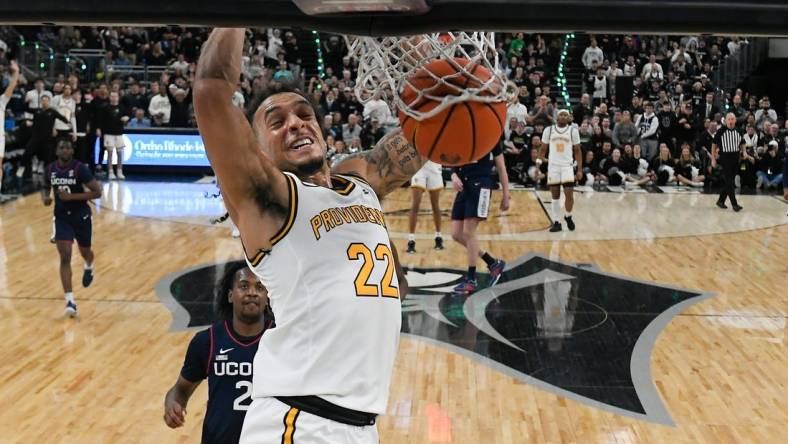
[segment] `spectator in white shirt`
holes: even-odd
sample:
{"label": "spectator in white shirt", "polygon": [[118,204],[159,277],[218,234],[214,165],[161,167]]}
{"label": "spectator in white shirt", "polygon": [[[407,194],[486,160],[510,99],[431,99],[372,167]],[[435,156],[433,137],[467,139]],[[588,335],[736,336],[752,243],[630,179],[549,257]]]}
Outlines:
{"label": "spectator in white shirt", "polygon": [[644,66],[642,70],[641,75],[644,81],[651,81],[657,79],[661,82],[664,78],[664,75],[662,66],[656,62],[656,57],[653,53],[649,57],[649,62]]}
{"label": "spectator in white shirt", "polygon": [[675,62],[681,56],[683,59],[687,64],[691,64],[692,60],[690,56],[686,53],[684,48],[679,48],[678,50],[674,52],[670,59],[671,63]]}
{"label": "spectator in white shirt", "polygon": [[161,123],[165,125],[169,123],[171,111],[171,104],[166,92],[159,83],[155,82],[151,84],[151,90],[154,95],[151,97],[147,112],[154,118],[158,116],[161,120]]}
{"label": "spectator in white shirt", "polygon": [[72,95],[72,91],[71,86],[67,84],[63,88],[63,93],[54,97],[51,102],[51,107],[56,110],[71,122],[67,124],[56,118],[54,128],[58,133],[58,137],[63,137],[70,133],[71,141],[76,141],[77,137],[76,130],[76,120],[75,116],[76,102]]}
{"label": "spectator in white shirt", "polygon": [[637,66],[635,61],[634,56],[630,55],[625,63],[622,71],[624,76],[633,77],[637,75]]}
{"label": "spectator in white shirt", "polygon": [[189,63],[185,61],[185,58],[183,54],[179,54],[176,61],[170,64],[170,68],[174,71],[179,69],[181,73],[187,73],[189,68]]}
{"label": "spectator in white shirt", "polygon": [[525,122],[528,114],[526,106],[518,101],[518,97],[513,97],[508,104],[507,109],[505,128],[505,137],[508,141],[512,130],[510,123],[514,120],[516,122]]}
{"label": "spectator in white shirt", "polygon": [[26,93],[25,98],[25,102],[30,110],[35,110],[40,108],[41,97],[47,96],[51,99],[53,98],[53,94],[51,92],[44,89],[45,84],[43,78],[37,78],[34,82],[34,88]]}
{"label": "spectator in white shirt", "polygon": [[595,39],[591,39],[590,46],[586,48],[582,56],[582,62],[584,66],[589,70],[592,66],[592,61],[596,60],[600,67],[604,58],[604,54],[601,48],[598,47]]}
{"label": "spectator in white shirt", "polygon": [[727,47],[729,56],[733,56],[740,50],[741,46],[748,43],[747,40],[742,40],[738,37],[734,37],[732,40],[727,43]]}
{"label": "spectator in white shirt", "polygon": [[612,96],[616,94],[615,89],[616,78],[624,75],[622,70],[618,66],[618,62],[614,60],[606,70],[605,75],[608,80],[608,87],[609,95]]}
{"label": "spectator in white shirt", "polygon": [[[398,119],[393,117],[391,110],[387,103],[378,97],[365,102],[362,114],[364,120],[373,120],[375,119],[384,126],[395,125],[398,123]],[[369,97],[369,93],[365,93],[365,97]]]}
{"label": "spectator in white shirt", "polygon": [[277,59],[278,54],[282,51],[283,46],[283,42],[281,38],[281,31],[278,29],[268,28],[268,38],[267,57],[273,59]]}

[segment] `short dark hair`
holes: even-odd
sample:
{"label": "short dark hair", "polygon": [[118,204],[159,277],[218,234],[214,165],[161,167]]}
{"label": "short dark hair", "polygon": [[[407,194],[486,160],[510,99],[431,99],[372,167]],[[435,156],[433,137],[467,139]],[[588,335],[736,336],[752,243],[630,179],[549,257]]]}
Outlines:
{"label": "short dark hair", "polygon": [[62,139],[57,143],[56,149],[58,149],[62,147],[67,148],[72,148],[73,150],[73,145],[70,140]]}
{"label": "short dark hair", "polygon": [[282,93],[293,93],[298,95],[305,99],[311,106],[318,121],[322,121],[323,116],[319,106],[310,95],[301,90],[298,86],[290,82],[282,82],[271,88],[267,89],[253,97],[246,110],[247,117],[250,123],[254,124],[254,115],[262,103],[268,98],[274,95]]}
{"label": "short dark hair", "polygon": [[237,273],[248,266],[244,260],[236,260],[225,264],[224,274],[220,280],[215,290],[215,294],[214,309],[219,319],[226,320],[231,320],[233,316],[233,309],[232,304],[228,299],[228,294],[233,288]]}
{"label": "short dark hair", "polygon": [[[225,263],[224,274],[215,288],[214,310],[217,316],[218,320],[224,320],[231,321],[233,318],[233,305],[228,299],[229,292],[233,289],[236,277],[238,272],[248,267],[246,260],[237,260]],[[263,309],[263,318],[266,322],[273,321],[274,316],[269,302]]]}

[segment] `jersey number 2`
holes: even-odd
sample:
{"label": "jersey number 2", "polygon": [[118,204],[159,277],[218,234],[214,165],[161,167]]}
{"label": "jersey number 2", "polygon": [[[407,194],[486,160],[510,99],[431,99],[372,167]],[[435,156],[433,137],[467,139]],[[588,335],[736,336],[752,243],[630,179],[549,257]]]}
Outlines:
{"label": "jersey number 2", "polygon": [[249,404],[242,404],[247,400],[251,398],[252,386],[252,381],[238,381],[236,384],[236,388],[240,389],[244,389],[244,392],[234,400],[233,409],[237,411],[245,411],[249,409]]}
{"label": "jersey number 2", "polygon": [[[390,249],[387,245],[381,243],[376,245],[373,259],[373,251],[363,243],[351,243],[347,250],[348,259],[362,261],[362,265],[354,281],[357,296],[362,297],[375,297],[379,296],[395,298],[399,298],[399,291],[397,287],[392,285],[395,269],[393,255]],[[380,284],[369,284],[369,279],[375,266],[375,260],[380,261],[385,261],[386,267],[383,277]]]}

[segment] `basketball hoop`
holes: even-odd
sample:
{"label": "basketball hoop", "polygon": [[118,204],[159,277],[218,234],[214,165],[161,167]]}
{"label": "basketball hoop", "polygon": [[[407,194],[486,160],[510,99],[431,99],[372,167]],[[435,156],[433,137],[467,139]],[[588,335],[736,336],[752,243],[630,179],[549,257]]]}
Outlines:
{"label": "basketball hoop", "polygon": [[[504,73],[499,69],[498,54],[495,49],[494,32],[444,32],[405,37],[347,37],[349,52],[359,60],[359,66],[355,89],[357,96],[362,103],[377,98],[392,101],[400,111],[420,121],[434,116],[455,104],[470,101],[491,103],[507,101],[518,93],[511,83],[507,83]],[[433,78],[435,82],[457,92],[457,94],[435,94],[435,91],[446,91],[440,88],[422,90],[410,84],[409,80],[426,65],[438,59],[444,60],[454,67],[455,72],[443,77],[434,74],[428,70],[423,71]],[[418,93],[407,104],[399,94],[409,85]],[[489,78],[480,78],[474,73],[479,65],[494,74]],[[435,102],[437,106],[420,111],[417,106],[429,100]],[[471,86],[460,89],[456,87],[458,79],[466,79],[464,83]],[[468,59],[469,63],[458,63],[456,59]]]}

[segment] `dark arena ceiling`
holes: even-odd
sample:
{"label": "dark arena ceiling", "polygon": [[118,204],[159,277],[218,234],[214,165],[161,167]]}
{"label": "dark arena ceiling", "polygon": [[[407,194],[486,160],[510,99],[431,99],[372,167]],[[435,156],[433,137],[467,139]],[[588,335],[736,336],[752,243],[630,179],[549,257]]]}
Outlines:
{"label": "dark arena ceiling", "polygon": [[457,30],[555,32],[585,31],[596,32],[658,34],[703,33],[729,35],[788,35],[788,0],[664,0],[660,1],[616,0],[611,1],[581,0],[346,0],[348,7],[371,7],[393,5],[403,1],[422,3],[422,13],[343,13],[319,16],[307,14],[297,5],[337,5],[335,0],[264,0],[0,0],[0,24],[81,24],[110,25],[124,24],[145,25],[266,26],[289,26],[359,35],[402,35]]}

